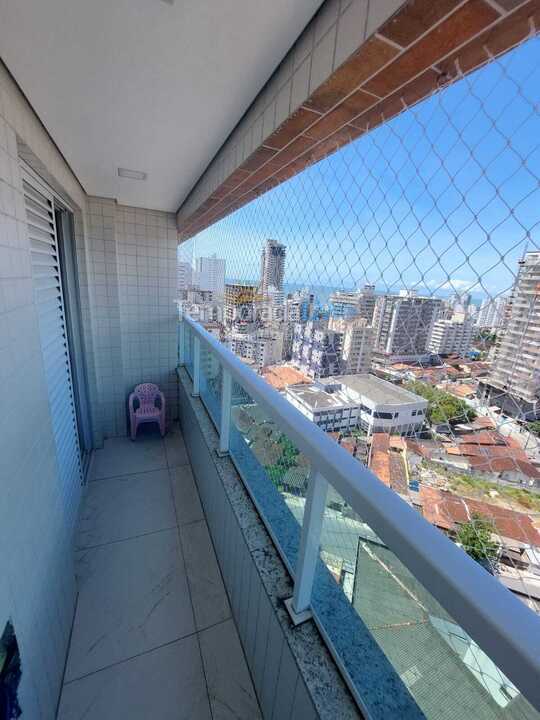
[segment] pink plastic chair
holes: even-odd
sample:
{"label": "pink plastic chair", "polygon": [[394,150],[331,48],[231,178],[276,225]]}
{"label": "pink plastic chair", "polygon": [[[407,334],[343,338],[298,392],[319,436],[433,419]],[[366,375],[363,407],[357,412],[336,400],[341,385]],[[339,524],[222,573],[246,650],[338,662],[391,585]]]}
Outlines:
{"label": "pink plastic chair", "polygon": [[[145,423],[156,422],[159,424],[161,436],[165,436],[165,399],[163,394],[157,385],[150,383],[144,383],[136,386],[129,397],[129,405],[131,432],[131,439],[135,440],[137,432],[138,426]],[[159,405],[155,402],[159,399]]]}

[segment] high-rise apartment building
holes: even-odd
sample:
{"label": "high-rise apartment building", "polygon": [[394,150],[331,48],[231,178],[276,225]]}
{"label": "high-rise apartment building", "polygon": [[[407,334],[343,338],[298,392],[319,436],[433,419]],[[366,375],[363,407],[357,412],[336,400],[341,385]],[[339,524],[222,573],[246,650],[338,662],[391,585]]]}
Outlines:
{"label": "high-rise apartment building", "polygon": [[417,296],[403,291],[398,295],[387,295],[379,296],[376,301],[373,319],[375,350],[380,357],[385,360],[412,359],[419,359],[429,353],[429,343],[434,322],[438,317],[442,302],[439,298]]}
{"label": "high-rise apartment building", "polygon": [[371,368],[373,349],[373,329],[364,318],[341,319],[332,317],[329,322],[329,330],[342,335],[339,363],[341,374],[349,374],[368,373]]}
{"label": "high-rise apartment building", "polygon": [[265,328],[247,333],[231,333],[228,338],[227,342],[231,351],[246,361],[255,368],[260,371],[263,367],[275,364],[281,362],[283,349],[283,335],[279,330],[275,330],[271,328]]}
{"label": "high-rise apartment building", "polygon": [[333,293],[329,296],[329,300],[332,316],[337,318],[344,317],[356,317],[365,318],[369,324],[372,322],[376,299],[375,290],[375,286],[365,284],[361,290],[351,292],[337,291]]}
{"label": "high-rise apartment building", "polygon": [[194,283],[201,291],[211,291],[215,295],[223,297],[225,288],[225,273],[226,261],[214,255],[210,257],[199,257],[195,259]]}
{"label": "high-rise apartment building", "polygon": [[490,329],[495,329],[504,327],[507,308],[509,300],[507,296],[499,296],[492,299],[490,298],[482,300],[476,321],[476,325],[481,328]]}
{"label": "high-rise apartment building", "polygon": [[186,261],[178,260],[177,267],[177,287],[179,292],[181,293],[188,290],[192,286],[193,276],[193,269],[191,263]]}
{"label": "high-rise apartment building", "polygon": [[340,360],[342,344],[342,333],[329,330],[327,321],[310,321],[306,323],[299,323],[295,324],[292,348],[292,362],[306,375],[316,378],[334,375],[340,373]]}
{"label": "high-rise apartment building", "polygon": [[346,373],[350,374],[370,372],[373,347],[373,330],[363,318],[347,319],[333,319],[329,321],[313,321],[295,324],[292,346],[292,359],[302,372],[311,377],[317,378]]}
{"label": "high-rise apartment building", "polygon": [[469,318],[465,317],[463,313],[459,313],[450,319],[439,319],[435,321],[432,332],[429,344],[429,352],[440,355],[451,354],[457,354],[463,356],[471,350],[474,331],[472,322]]}
{"label": "high-rise apartment building", "polygon": [[261,261],[260,290],[263,295],[267,293],[269,288],[273,287],[279,290],[283,290],[283,283],[285,268],[286,246],[275,240],[267,239],[262,251]]}
{"label": "high-rise apartment building", "polygon": [[307,322],[312,316],[314,304],[314,294],[305,289],[301,291],[297,291],[288,295],[285,301],[286,313],[286,320],[294,322]]}
{"label": "high-rise apartment building", "polygon": [[504,332],[496,351],[494,365],[486,383],[490,389],[490,401],[498,405],[511,414],[527,418],[536,417],[540,411],[540,252],[528,252],[520,262]]}
{"label": "high-rise apartment building", "polygon": [[284,311],[283,334],[284,339],[283,346],[283,358],[287,360],[291,358],[295,324],[301,322],[306,322],[312,318],[314,306],[314,294],[307,289],[288,294],[285,300]]}
{"label": "high-rise apartment building", "polygon": [[256,286],[252,285],[235,283],[227,283],[225,286],[225,301],[224,308],[225,322],[230,325],[234,322],[252,322],[254,313],[254,304],[258,295]]}

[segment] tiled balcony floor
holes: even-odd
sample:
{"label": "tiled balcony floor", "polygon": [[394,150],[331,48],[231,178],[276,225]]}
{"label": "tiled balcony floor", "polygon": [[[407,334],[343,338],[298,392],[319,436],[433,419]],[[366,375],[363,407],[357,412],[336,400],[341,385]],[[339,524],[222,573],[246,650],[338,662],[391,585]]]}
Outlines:
{"label": "tiled balcony floor", "polygon": [[76,564],[79,594],[58,717],[62,720],[116,720],[120,718],[174,720],[256,719],[261,717],[198,496],[180,431],[176,426],[162,441],[158,434],[146,432],[133,443],[125,437],[108,440],[102,450],[96,450],[76,540]]}

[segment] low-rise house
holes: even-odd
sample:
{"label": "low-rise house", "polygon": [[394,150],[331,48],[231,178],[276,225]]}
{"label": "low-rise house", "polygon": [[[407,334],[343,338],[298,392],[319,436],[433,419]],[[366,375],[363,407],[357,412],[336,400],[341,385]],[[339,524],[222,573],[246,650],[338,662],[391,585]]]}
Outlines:
{"label": "low-rise house", "polygon": [[430,522],[449,534],[454,535],[457,531],[459,526],[469,521],[474,514],[479,514],[492,522],[499,538],[508,538],[540,548],[540,533],[529,515],[496,505],[474,499],[466,498],[426,485],[421,485],[419,493],[423,516]]}
{"label": "low-rise house", "polygon": [[486,429],[476,432],[467,432],[453,438],[453,442],[445,444],[446,453],[451,463],[457,458],[462,458],[466,461],[468,470],[477,474],[482,474],[494,479],[531,486],[540,486],[540,469],[530,461],[527,454],[514,438],[503,436],[495,430]]}
{"label": "low-rise house", "polygon": [[475,385],[464,383],[445,383],[443,389],[447,392],[461,399],[470,399],[476,396],[477,389]]}
{"label": "low-rise house", "polygon": [[295,368],[287,365],[271,365],[263,368],[261,374],[268,384],[269,384],[277,390],[282,391],[289,385],[299,385],[312,383],[312,379],[308,377]]}
{"label": "low-rise house", "polygon": [[400,494],[405,495],[408,493],[408,483],[407,472],[402,453],[398,451],[394,439],[387,433],[377,432],[372,435],[369,457],[369,467],[386,486],[391,488]]}

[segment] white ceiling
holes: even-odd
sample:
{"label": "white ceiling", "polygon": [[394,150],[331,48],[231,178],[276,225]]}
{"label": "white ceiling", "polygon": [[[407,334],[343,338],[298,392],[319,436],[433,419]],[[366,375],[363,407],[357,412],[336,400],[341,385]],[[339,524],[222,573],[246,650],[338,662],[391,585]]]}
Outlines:
{"label": "white ceiling", "polygon": [[[322,0],[176,0],[171,4],[162,0],[0,0],[0,54],[88,193],[114,198],[124,204],[175,211],[227,136],[319,6]],[[118,166],[149,173],[145,182],[117,177]]]}

